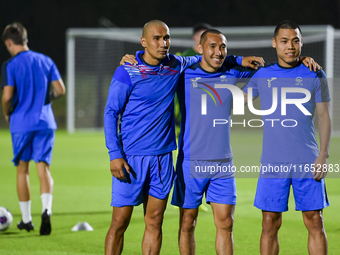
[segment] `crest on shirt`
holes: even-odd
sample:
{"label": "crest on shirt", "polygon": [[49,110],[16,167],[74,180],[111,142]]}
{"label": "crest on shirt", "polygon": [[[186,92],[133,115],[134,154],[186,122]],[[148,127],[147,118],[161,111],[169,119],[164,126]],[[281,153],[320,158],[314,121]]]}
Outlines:
{"label": "crest on shirt", "polygon": [[277,79],[276,77],[272,77],[271,79],[267,79],[268,84],[268,88],[272,87],[271,86],[271,82]]}
{"label": "crest on shirt", "polygon": [[303,78],[301,77],[297,77],[295,80],[295,85],[298,86],[303,86]]}
{"label": "crest on shirt", "polygon": [[193,86],[194,87],[198,87],[197,82],[200,78],[201,80],[201,77],[195,77],[197,78],[192,78],[190,79],[191,83]]}
{"label": "crest on shirt", "polygon": [[225,75],[221,75],[220,77],[222,82],[226,82],[229,80],[225,77],[228,77]]}

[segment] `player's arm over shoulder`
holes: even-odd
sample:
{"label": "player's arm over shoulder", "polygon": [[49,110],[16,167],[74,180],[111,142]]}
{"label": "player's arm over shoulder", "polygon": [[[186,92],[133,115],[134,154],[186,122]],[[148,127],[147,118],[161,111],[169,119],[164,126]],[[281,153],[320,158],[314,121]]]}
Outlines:
{"label": "player's arm over shoulder", "polygon": [[231,67],[240,66],[242,66],[243,57],[242,56],[228,55],[227,55],[224,62],[224,65]]}
{"label": "player's arm over shoulder", "polygon": [[201,61],[202,57],[200,55],[192,56],[181,56],[169,54],[170,58],[176,58],[179,63],[181,67],[180,72],[181,73],[194,64]]}
{"label": "player's arm over shoulder", "polygon": [[238,78],[248,78],[252,77],[261,67],[259,67],[259,69],[253,69],[249,67],[245,67],[238,65],[239,66],[235,66],[231,68],[230,67],[230,72],[231,72]]}

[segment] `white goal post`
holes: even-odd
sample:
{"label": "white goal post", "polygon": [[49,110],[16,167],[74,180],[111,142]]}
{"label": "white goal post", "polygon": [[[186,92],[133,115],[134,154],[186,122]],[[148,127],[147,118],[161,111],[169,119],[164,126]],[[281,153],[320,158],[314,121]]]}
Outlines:
{"label": "white goal post", "polygon": [[[69,28],[66,33],[67,53],[67,129],[70,134],[81,129],[103,129],[103,116],[107,93],[113,74],[124,54],[133,54],[138,50],[142,50],[140,43],[142,28],[116,28],[108,29],[104,28],[90,29]],[[340,134],[340,87],[338,82],[340,78],[340,30],[335,30],[331,25],[321,25],[319,26],[301,26],[303,38],[303,46],[302,55],[312,57],[321,64],[328,78],[330,93],[332,98],[331,107],[333,134]],[[243,56],[255,55],[264,57],[267,63],[276,62],[276,52],[271,47],[271,39],[273,35],[274,27],[215,27],[227,36],[228,44],[228,54]],[[193,46],[192,35],[192,28],[171,28],[171,45],[170,52],[174,54],[185,50]]]}

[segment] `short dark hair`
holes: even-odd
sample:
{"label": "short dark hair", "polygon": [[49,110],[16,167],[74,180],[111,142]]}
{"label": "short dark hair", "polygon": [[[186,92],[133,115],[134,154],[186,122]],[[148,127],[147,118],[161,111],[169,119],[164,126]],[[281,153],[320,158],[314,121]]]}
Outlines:
{"label": "short dark hair", "polygon": [[198,23],[194,25],[193,28],[193,35],[202,30],[212,29],[212,26],[210,24],[204,23]]}
{"label": "short dark hair", "polygon": [[210,33],[215,34],[219,34],[217,35],[222,34],[223,36],[223,33],[216,29],[209,29],[204,32],[202,34],[200,38],[200,44],[203,45],[207,39],[207,34]]}
{"label": "short dark hair", "polygon": [[274,39],[278,34],[280,29],[299,29],[301,35],[302,33],[300,28],[295,22],[288,20],[284,20],[286,21],[283,21],[277,25],[274,31]]}
{"label": "short dark hair", "polygon": [[24,26],[20,23],[18,22],[14,22],[14,23],[7,25],[2,35],[2,40],[4,43],[7,39],[11,39],[12,40],[14,44],[21,45],[25,45],[27,42],[27,31]]}

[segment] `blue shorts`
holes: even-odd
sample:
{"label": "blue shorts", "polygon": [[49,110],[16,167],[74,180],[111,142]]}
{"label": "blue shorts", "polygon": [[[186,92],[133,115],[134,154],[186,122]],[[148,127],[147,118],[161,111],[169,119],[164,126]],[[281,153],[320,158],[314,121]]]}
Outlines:
{"label": "blue shorts", "polygon": [[193,209],[198,208],[202,203],[202,199],[205,192],[206,197],[206,201],[209,205],[210,201],[214,203],[236,205],[236,182],[234,177],[228,178],[218,178],[218,175],[211,178],[192,178],[192,174],[198,166],[203,167],[215,165],[227,168],[234,165],[232,159],[212,160],[209,161],[185,160],[179,158],[177,161],[176,172],[177,177],[175,182],[171,204],[183,208]]}
{"label": "blue shorts", "polygon": [[12,161],[17,166],[20,160],[28,162],[32,159],[36,162],[40,162],[41,161],[45,162],[49,165],[51,164],[53,145],[54,147],[54,139],[55,137],[54,130],[50,129],[41,130],[23,133],[12,133],[12,139],[13,151],[14,157]]}
{"label": "blue shorts", "polygon": [[[284,212],[288,210],[288,202],[290,190],[290,186],[292,186],[295,202],[295,210],[305,211],[320,210],[330,205],[329,203],[326,191],[325,183],[324,179],[317,181],[312,178],[313,177],[311,169],[304,171],[305,178],[294,178],[294,173],[291,173],[291,177],[287,178],[273,178],[273,173],[265,174],[262,172],[258,181],[256,194],[254,204],[255,207],[265,211],[280,212]],[[272,166],[277,166],[277,169],[283,169],[283,167],[292,164],[277,164],[271,163]],[[299,169],[299,164],[295,164]],[[305,166],[308,164],[300,164]]]}
{"label": "blue shorts", "polygon": [[143,201],[143,195],[149,195],[159,199],[163,199],[167,198],[173,184],[174,174],[172,152],[160,155],[148,156],[127,156],[126,159],[130,167],[130,175],[124,170],[127,180],[120,180],[113,176],[112,177],[112,197],[111,206],[117,207],[130,206],[135,206],[140,205]]}

